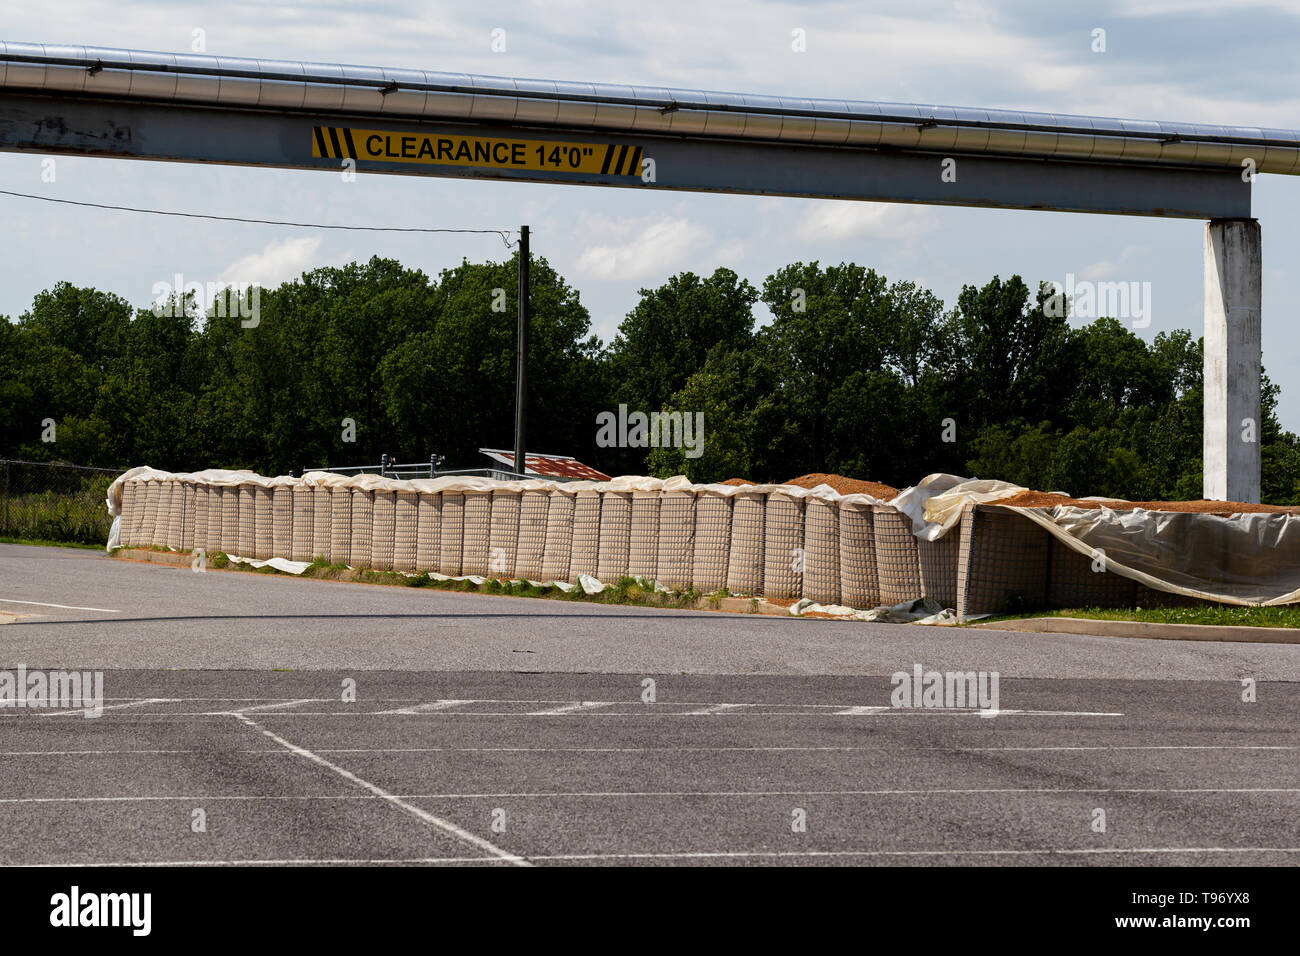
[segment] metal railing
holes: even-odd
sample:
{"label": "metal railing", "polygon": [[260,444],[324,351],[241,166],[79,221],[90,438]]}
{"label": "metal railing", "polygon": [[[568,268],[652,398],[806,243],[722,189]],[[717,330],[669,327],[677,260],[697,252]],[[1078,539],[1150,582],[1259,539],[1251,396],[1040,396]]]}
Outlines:
{"label": "metal railing", "polygon": [[326,466],[302,469],[301,475],[309,471],[321,471],[351,476],[369,474],[401,480],[449,476],[480,477],[506,481],[517,480],[536,476],[525,476],[504,468],[491,467],[459,469],[446,469],[442,467],[443,461],[439,456],[432,456],[429,462],[418,464],[399,464],[391,460],[388,455],[382,455],[380,463],[373,465],[339,466]]}

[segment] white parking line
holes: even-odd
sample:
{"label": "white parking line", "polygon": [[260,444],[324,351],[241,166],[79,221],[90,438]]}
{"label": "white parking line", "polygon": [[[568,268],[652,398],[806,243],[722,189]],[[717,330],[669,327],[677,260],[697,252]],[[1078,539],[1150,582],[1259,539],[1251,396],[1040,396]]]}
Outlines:
{"label": "white parking line", "polygon": [[614,702],[590,701],[580,701],[566,704],[557,707],[529,712],[525,716],[556,716],[574,714],[604,707],[612,706]]}
{"label": "white parking line", "polygon": [[412,715],[431,712],[431,711],[444,710],[475,702],[470,700],[452,699],[443,699],[407,707],[377,712],[380,715]]}
{"label": "white parking line", "polygon": [[[818,746],[754,746],[617,747],[425,747],[403,748],[317,748],[317,753],[394,754],[419,753],[532,753],[653,754],[735,752],[807,752],[952,753],[1160,751],[1273,751],[1289,752],[1300,750],[1300,746],[1276,745],[1126,745],[1078,746],[937,747]],[[0,751],[0,756],[50,756],[141,755],[256,754],[283,756],[289,753],[280,748],[269,748],[228,750],[214,748],[205,750],[120,749],[24,751]]]}
{"label": "white parking line", "polygon": [[[645,705],[622,701],[569,702],[553,708],[533,711],[479,711],[454,709],[454,705],[469,704],[475,701],[459,701],[443,706],[441,701],[393,710],[292,711],[265,714],[274,718],[329,717],[359,718],[407,715],[455,718],[524,718],[559,715],[617,719],[632,718],[683,718],[704,715],[716,717],[775,717],[779,718],[852,716],[878,718],[905,718],[980,717],[991,712],[976,708],[854,708],[859,712],[848,714],[843,710],[826,709],[824,705],[769,705],[789,709],[763,710],[764,704],[711,705],[707,708],[690,710],[670,710],[662,705]],[[993,717],[1124,717],[1123,712],[1087,712],[1007,709],[994,712]],[[167,711],[142,713],[140,717],[222,717],[231,715],[230,709],[209,711]],[[14,708],[0,708],[0,718],[19,716]],[[633,709],[620,711],[606,710],[617,705]]]}
{"label": "white parking line", "polygon": [[499,859],[521,866],[531,866],[528,861],[497,846],[491,842],[465,830],[450,822],[418,807],[314,753],[290,742],[257,724],[251,717],[236,713],[236,718],[286,749],[332,771],[347,780],[365,789],[376,797],[401,809],[425,823],[446,833]]}
{"label": "white parking line", "polygon": [[1235,853],[1300,853],[1300,847],[1139,847],[1135,848],[1092,848],[978,849],[806,851],[739,851],[669,852],[537,855],[529,858],[538,861],[579,861],[588,860],[776,858],[823,857],[900,857],[1089,855]]}
{"label": "white parking line", "polygon": [[[141,706],[148,704],[178,702],[180,699],[156,698],[150,698],[123,703],[103,705],[102,711],[124,709]],[[42,712],[41,716],[51,717],[85,716],[86,708],[77,708],[46,712]]]}
{"label": "white parking line", "polygon": [[308,699],[284,700],[273,703],[258,704],[227,712],[232,715],[236,715],[257,711],[264,711],[294,706],[299,704],[310,703],[319,703],[324,699],[316,698],[310,698]]}
{"label": "white parking line", "polygon": [[53,603],[26,601],[14,599],[0,599],[0,602],[74,610],[83,610],[107,613],[122,613],[120,610],[91,607],[71,606]]}
{"label": "white parking line", "polygon": [[681,716],[707,716],[733,712],[740,709],[754,705],[734,703],[719,703],[712,706],[686,712]]}
{"label": "white parking line", "polygon": [[[1136,847],[1004,849],[846,850],[810,851],[700,851],[546,854],[529,856],[529,860],[541,862],[569,862],[661,859],[666,860],[779,858],[962,857],[1014,857],[1094,855],[1267,854],[1300,854],[1300,847],[1265,847]],[[500,859],[477,857],[412,857],[408,858],[321,858],[127,861],[36,864],[9,864],[33,868],[62,867],[206,867],[239,866],[449,864],[478,864],[508,862]]]}
{"label": "white parking line", "polygon": [[[359,801],[379,799],[391,802],[424,819],[425,812],[402,802],[410,800],[555,799],[580,798],[584,799],[735,798],[870,796],[876,797],[1020,795],[1174,794],[1300,794],[1300,788],[979,788],[959,789],[792,790],[735,791],[573,791],[392,794],[309,752],[296,748],[291,752],[307,757],[370,790],[371,794],[265,795],[223,795],[219,794],[158,796],[140,795],[106,796],[12,797],[0,798],[0,804],[114,803],[196,801],[252,802],[257,801]],[[493,844],[442,820],[444,825],[488,846]],[[281,740],[262,728],[256,728],[273,739]],[[514,857],[506,851],[499,850],[505,856]]]}

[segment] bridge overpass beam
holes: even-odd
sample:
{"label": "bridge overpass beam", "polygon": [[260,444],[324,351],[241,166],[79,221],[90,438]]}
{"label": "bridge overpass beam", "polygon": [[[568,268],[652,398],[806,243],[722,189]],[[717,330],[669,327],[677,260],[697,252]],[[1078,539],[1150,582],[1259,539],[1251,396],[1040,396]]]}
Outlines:
{"label": "bridge overpass beam", "polygon": [[1262,287],[1261,232],[1257,219],[1217,219],[1207,222],[1204,246],[1204,355],[1203,492],[1205,499],[1250,502],[1261,501],[1261,294]]}

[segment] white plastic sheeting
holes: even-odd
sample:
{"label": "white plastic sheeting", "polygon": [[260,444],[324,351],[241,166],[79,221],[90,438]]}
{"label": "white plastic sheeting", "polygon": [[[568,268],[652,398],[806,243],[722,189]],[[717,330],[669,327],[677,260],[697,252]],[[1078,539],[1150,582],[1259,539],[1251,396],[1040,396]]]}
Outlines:
{"label": "white plastic sheeting", "polygon": [[[1142,508],[1117,510],[1099,500],[1095,508],[1062,505],[1046,508],[999,506],[1035,522],[1063,544],[1098,563],[1098,567],[1164,592],[1234,605],[1276,605],[1300,602],[1300,513],[1240,513],[1227,516],[1186,512],[1150,511]],[[917,538],[935,541],[958,525],[965,505],[990,503],[1027,489],[1008,483],[937,474],[900,493],[891,503],[912,517]]]}
{"label": "white plastic sheeting", "polygon": [[883,505],[883,500],[865,494],[841,495],[827,484],[810,489],[778,484],[736,486],[723,484],[692,484],[684,475],[663,479],[625,475],[605,482],[589,481],[558,482],[541,479],[505,482],[492,479],[454,476],[432,479],[396,480],[373,475],[346,476],[327,472],[308,472],[301,479],[285,476],[267,477],[246,471],[209,470],[192,473],[172,473],[141,466],[127,471],[113,482],[107,493],[107,507],[112,516],[120,515],[122,486],[126,481],[171,479],[217,486],[256,485],[269,488],[304,483],[313,486],[350,488],[371,491],[396,491],[472,493],[546,491],[575,496],[582,491],[629,492],[689,492],[697,495],[705,493],[729,497],[741,493],[768,493],[776,491],[793,498],[813,497],[833,501],[846,500]]}

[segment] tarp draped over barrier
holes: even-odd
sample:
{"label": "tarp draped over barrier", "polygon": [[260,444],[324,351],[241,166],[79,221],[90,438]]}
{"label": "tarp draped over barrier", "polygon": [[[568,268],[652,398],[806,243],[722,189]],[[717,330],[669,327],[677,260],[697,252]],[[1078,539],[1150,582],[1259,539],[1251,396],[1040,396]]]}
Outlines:
{"label": "tarp draped over barrier", "polygon": [[[710,591],[727,586],[733,593],[869,607],[928,597],[970,613],[996,611],[1011,592],[1058,607],[1066,593],[1131,600],[1134,586],[1115,587],[1116,575],[1149,589],[1189,598],[1247,605],[1300,602],[1300,514],[1216,515],[1070,506],[1031,508],[989,505],[1025,489],[1010,483],[934,474],[887,502],[863,494],[843,495],[822,486],[692,484],[685,478],[620,477],[606,482],[498,481],[457,476],[401,481],[373,475],[348,476],[312,471],[298,479],[222,470],[175,474],[141,466],[122,474],[107,490],[108,511],[120,521],[122,544],[204,548],[250,559],[323,557],[333,563],[455,575],[465,573],[570,582],[584,575],[610,582],[627,573],[674,588]],[[1034,538],[1033,525],[1059,544],[1054,551]],[[970,595],[986,595],[989,606],[971,606]],[[1096,580],[1079,577],[1090,561]],[[974,520],[998,512],[1015,518]]]}
{"label": "tarp draped over barrier", "polygon": [[[1062,505],[1046,508],[999,505],[996,509],[1020,515],[1042,528],[1056,540],[1093,563],[1096,571],[1120,575],[1158,591],[1195,599],[1242,605],[1276,605],[1300,602],[1300,515],[1288,513],[1241,513],[1228,516],[1178,511],[1154,511],[1140,508],[1116,510],[1099,499],[1096,508]],[[963,479],[938,473],[901,493],[890,504],[912,517],[917,539],[937,542],[955,528],[972,507],[1006,498],[1028,489],[1007,482]]]}

